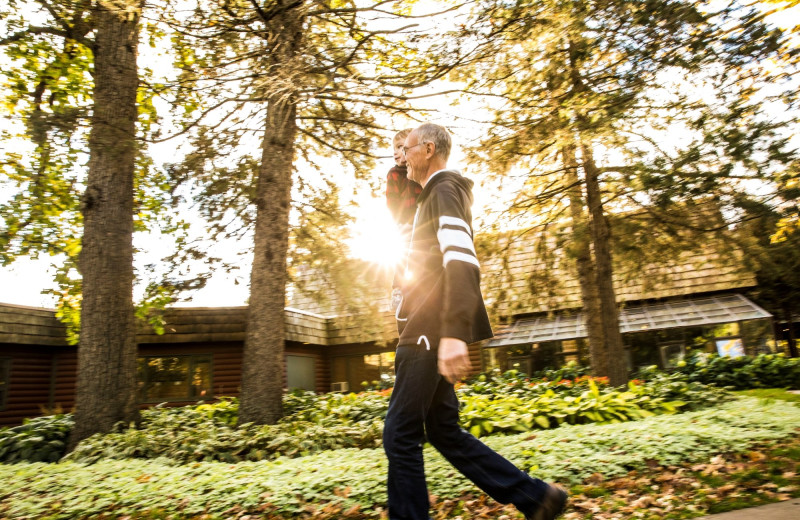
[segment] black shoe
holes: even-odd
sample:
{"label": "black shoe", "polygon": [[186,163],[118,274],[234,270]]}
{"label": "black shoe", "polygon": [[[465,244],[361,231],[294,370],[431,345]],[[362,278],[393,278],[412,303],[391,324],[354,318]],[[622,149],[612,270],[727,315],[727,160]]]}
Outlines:
{"label": "black shoe", "polygon": [[552,484],[547,487],[541,502],[536,511],[525,516],[526,520],[553,520],[559,517],[564,511],[567,502],[568,494],[564,488],[556,484]]}

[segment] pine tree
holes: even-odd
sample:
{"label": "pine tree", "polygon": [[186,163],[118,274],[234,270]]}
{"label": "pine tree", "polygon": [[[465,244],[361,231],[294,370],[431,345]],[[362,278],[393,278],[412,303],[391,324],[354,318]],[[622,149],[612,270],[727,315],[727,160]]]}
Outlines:
{"label": "pine tree", "polygon": [[[141,3],[135,1],[111,3],[71,2],[58,3],[40,2],[49,15],[46,26],[38,26],[10,11],[3,14],[6,22],[16,31],[2,41],[10,57],[22,62],[22,66],[6,74],[15,93],[11,106],[17,106],[27,125],[27,136],[36,146],[32,170],[27,169],[21,154],[9,154],[6,164],[16,182],[32,186],[32,194],[20,194],[2,211],[6,225],[2,240],[13,247],[5,249],[4,261],[8,262],[18,255],[34,251],[65,252],[83,274],[81,316],[82,329],[79,350],[75,421],[70,440],[70,447],[94,433],[110,431],[116,422],[137,420],[138,414],[135,398],[135,360],[133,291],[133,213],[138,77],[136,60]],[[77,219],[76,193],[70,181],[68,168],[73,167],[78,145],[71,142],[87,112],[91,114],[88,142],[89,156],[86,186],[80,198],[81,219]],[[72,213],[71,227],[83,226],[80,245],[71,237],[60,234],[65,228],[57,221]],[[24,86],[31,80],[36,84],[32,98],[25,96]],[[19,214],[13,215],[9,210],[26,202],[31,205]],[[90,87],[84,78],[90,72],[94,81]],[[54,199],[60,203],[54,208],[47,207]],[[12,1],[11,10],[21,6]]]}
{"label": "pine tree", "polygon": [[[473,152],[473,161],[483,161],[497,175],[523,171],[529,179],[515,202],[516,206],[559,218],[568,210],[575,244],[570,250],[578,261],[584,305],[592,319],[587,322],[593,370],[598,375],[608,375],[615,386],[626,382],[627,369],[620,335],[612,276],[611,242],[625,243],[626,236],[611,236],[608,212],[648,212],[651,222],[674,226],[687,208],[729,192],[741,202],[751,196],[727,166],[738,160],[751,177],[768,185],[772,169],[791,160],[791,153],[778,128],[786,124],[770,124],[754,116],[767,100],[757,94],[776,77],[759,66],[766,60],[779,58],[782,33],[765,26],[757,16],[735,2],[714,10],[712,3],[657,0],[638,2],[621,0],[518,2],[512,5],[489,0],[476,5],[467,37],[487,39],[482,61],[462,70],[457,78],[467,83],[466,92],[487,98],[494,118],[485,138]],[[687,145],[673,138],[676,131],[690,141]],[[700,96],[709,87],[717,89],[712,96]],[[693,220],[684,223],[707,232]],[[587,259],[587,226],[591,256]]]}
{"label": "pine tree", "polygon": [[[141,20],[141,3],[136,1],[96,2],[83,1],[13,0],[0,11],[0,21],[7,30],[0,45],[10,65],[2,70],[4,102],[2,110],[13,124],[2,131],[2,182],[12,196],[0,205],[3,227],[0,233],[0,261],[4,265],[27,257],[52,256],[57,263],[55,277],[58,288],[49,290],[57,299],[57,315],[68,327],[68,341],[79,344],[79,378],[76,403],[76,425],[71,441],[72,446],[91,433],[109,431],[116,422],[137,420],[138,412],[135,397],[135,363],[133,282],[147,274],[134,272],[132,234],[161,225],[180,245],[185,225],[166,213],[172,198],[163,173],[156,170],[145,153],[145,140],[154,135],[158,117],[153,104],[154,91],[142,87],[137,58]],[[136,313],[145,318],[153,303],[162,306],[187,286],[181,278],[165,284],[153,281]],[[203,279],[186,282],[190,286],[201,284]]]}
{"label": "pine tree", "polygon": [[[182,85],[191,93],[203,93],[196,111],[202,121],[189,117],[186,124],[193,150],[173,170],[175,177],[200,187],[197,198],[216,236],[242,236],[254,232],[253,260],[240,415],[240,422],[272,423],[282,414],[284,331],[283,325],[292,204],[299,205],[301,194],[319,186],[340,184],[339,176],[353,175],[363,181],[375,165],[374,147],[384,141],[387,122],[402,119],[412,111],[406,98],[407,90],[444,75],[457,55],[431,43],[425,55],[405,45],[407,6],[393,13],[394,3],[383,1],[367,4],[351,2],[273,0],[258,4],[234,0],[215,10],[216,3],[199,2],[187,20],[175,9],[170,23],[180,28],[178,39]],[[321,258],[317,265],[322,275],[327,265],[342,263]],[[304,171],[298,166],[301,159],[312,171]],[[259,142],[260,154],[252,153],[255,143]],[[387,18],[401,23],[387,24]]]}

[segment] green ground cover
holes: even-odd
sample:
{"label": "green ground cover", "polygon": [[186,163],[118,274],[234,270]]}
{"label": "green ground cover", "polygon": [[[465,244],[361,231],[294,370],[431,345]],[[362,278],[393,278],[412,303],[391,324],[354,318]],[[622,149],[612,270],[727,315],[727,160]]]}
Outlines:
{"label": "green ground cover", "polygon": [[[331,450],[303,457],[239,463],[205,462],[179,464],[169,459],[139,460],[101,460],[92,465],[75,462],[0,465],[0,517],[54,519],[100,517],[159,518],[239,518],[246,514],[265,518],[380,518],[386,499],[384,491],[386,464],[381,448]],[[586,499],[614,505],[596,479],[607,482],[660,468],[708,464],[725,454],[742,454],[797,434],[800,407],[784,401],[743,398],[719,406],[677,415],[659,415],[637,421],[614,424],[568,425],[553,429],[484,438],[487,444],[538,477],[578,486],[598,486]],[[461,511],[489,507],[472,486],[433,450],[427,447],[425,454],[430,489],[437,502],[437,518],[454,518]],[[593,518],[576,505],[572,518]],[[647,511],[655,506],[642,502],[638,511]],[[662,518],[685,518],[689,516],[662,516]],[[696,516],[702,508],[686,513]]]}
{"label": "green ground cover", "polygon": [[[353,394],[294,392],[284,397],[285,416],[278,424],[266,426],[249,424],[237,426],[238,400],[224,398],[219,402],[177,408],[159,407],[143,410],[140,425],[120,424],[113,432],[85,439],[69,457],[72,461],[93,462],[108,459],[150,459],[165,457],[178,462],[218,461],[231,463],[303,456],[334,449],[380,447],[384,417],[388,406],[390,389]],[[462,405],[461,416],[462,426],[478,437],[554,428],[564,424],[610,423],[636,420],[655,415],[679,413],[720,404],[734,397],[731,393],[713,386],[689,381],[682,375],[655,374],[648,382],[631,381],[626,389],[610,388],[603,378],[577,377],[573,379],[531,379],[513,371],[481,377],[470,383],[461,385],[457,389]],[[71,415],[35,418],[23,426],[0,430],[0,462],[53,462],[62,458],[72,423]]]}
{"label": "green ground cover", "polygon": [[745,396],[755,397],[768,400],[775,399],[791,402],[800,403],[800,393],[791,391],[781,388],[770,388],[762,389],[755,389],[737,391],[734,393]]}

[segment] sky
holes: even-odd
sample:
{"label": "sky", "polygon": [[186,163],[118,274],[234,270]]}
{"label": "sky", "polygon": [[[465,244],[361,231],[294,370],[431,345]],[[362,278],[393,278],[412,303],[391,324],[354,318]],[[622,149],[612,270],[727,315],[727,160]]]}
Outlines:
{"label": "sky", "polygon": [[[363,189],[357,195],[358,208],[355,212],[356,220],[351,230],[353,237],[348,245],[356,257],[383,264],[398,257],[401,253],[396,231],[382,194]],[[59,261],[57,257],[34,259],[20,259],[10,266],[0,268],[0,302],[35,307],[53,308],[56,304],[51,296],[40,293],[53,285],[50,265]],[[178,305],[205,306],[233,306],[245,304],[249,293],[247,280],[250,269],[249,255],[236,254],[250,247],[248,243],[213,244],[217,253],[240,266],[239,271],[229,275],[221,272],[214,275],[206,287],[192,295],[190,300]],[[450,107],[451,98],[430,98],[428,108],[436,108],[440,112],[430,120],[449,127],[454,131],[454,145],[449,166],[456,168],[464,168],[462,145],[480,137],[480,129],[459,116],[479,109],[476,107]],[[467,169],[464,174],[476,181],[474,214],[478,215],[502,204],[503,197],[492,187],[482,186],[480,172]],[[135,246],[144,252],[138,257],[139,264],[156,261],[170,250],[168,239],[155,235],[143,236],[136,236]],[[378,162],[374,175],[376,179],[383,180],[392,164],[390,139],[391,134],[387,133],[387,139],[382,145],[386,158]],[[800,19],[800,7],[780,14],[780,26],[796,25]],[[156,163],[169,161],[170,149],[166,148],[162,151],[153,151]],[[199,217],[188,215],[190,222],[199,223]],[[7,193],[0,193],[0,201],[11,195]],[[440,84],[433,88],[446,89],[446,85]]]}

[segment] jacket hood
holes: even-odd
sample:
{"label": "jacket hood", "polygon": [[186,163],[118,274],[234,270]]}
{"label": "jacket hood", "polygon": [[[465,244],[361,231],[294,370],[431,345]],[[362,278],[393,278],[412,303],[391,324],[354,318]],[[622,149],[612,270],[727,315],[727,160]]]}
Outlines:
{"label": "jacket hood", "polygon": [[435,185],[442,183],[453,183],[468,196],[469,206],[472,206],[473,200],[472,189],[474,182],[461,175],[458,170],[443,170],[436,174],[425,186],[422,192],[418,198],[417,204],[419,204],[429,196]]}

